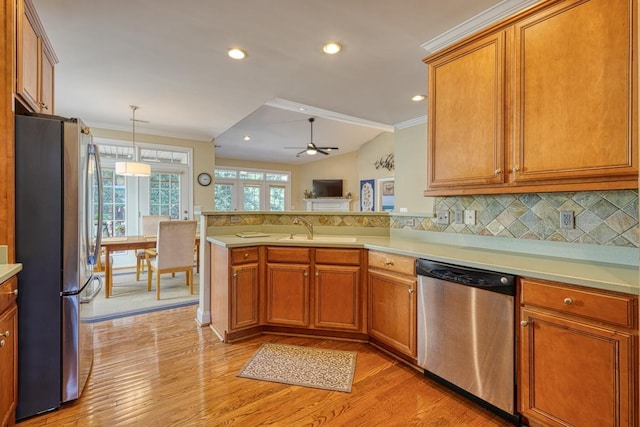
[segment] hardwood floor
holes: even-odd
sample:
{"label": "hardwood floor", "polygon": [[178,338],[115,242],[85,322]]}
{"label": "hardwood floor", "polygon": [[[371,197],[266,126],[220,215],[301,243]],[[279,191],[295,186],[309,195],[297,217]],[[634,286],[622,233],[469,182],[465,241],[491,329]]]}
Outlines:
{"label": "hardwood floor", "polygon": [[[268,335],[256,337],[234,344],[222,344],[209,328],[199,328],[194,321],[196,306],[180,308],[96,323],[95,328],[96,351],[93,371],[81,398],[58,410],[22,421],[18,427],[39,426],[255,426],[266,425],[289,426],[509,426],[508,422],[426,378],[419,372],[399,362],[367,344],[324,339]],[[267,341],[343,350],[358,351],[357,364],[351,393],[313,389],[235,377],[237,373],[261,343]]]}

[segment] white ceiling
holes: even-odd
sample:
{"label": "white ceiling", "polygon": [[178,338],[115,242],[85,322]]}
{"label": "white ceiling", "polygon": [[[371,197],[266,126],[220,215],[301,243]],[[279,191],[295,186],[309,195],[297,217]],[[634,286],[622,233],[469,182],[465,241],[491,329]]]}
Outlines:
{"label": "white ceiling", "polygon": [[[55,80],[56,114],[81,118],[90,126],[124,130],[131,130],[129,104],[140,106],[135,116],[150,123],[136,124],[136,132],[180,137],[215,142],[217,157],[297,163],[320,159],[323,155],[296,157],[297,150],[282,147],[304,147],[309,140],[309,117],[315,117],[314,138],[316,145],[338,146],[342,154],[356,149],[385,130],[393,130],[394,125],[426,116],[426,101],[416,103],[410,100],[413,95],[426,92],[427,68],[422,59],[427,53],[420,45],[500,2],[496,0],[183,0],[33,0],[59,61]],[[323,55],[321,45],[330,40],[339,40],[345,47],[340,56]],[[225,54],[229,47],[239,47],[249,52],[245,61],[233,61]],[[247,134],[253,138],[248,143],[241,139]]]}

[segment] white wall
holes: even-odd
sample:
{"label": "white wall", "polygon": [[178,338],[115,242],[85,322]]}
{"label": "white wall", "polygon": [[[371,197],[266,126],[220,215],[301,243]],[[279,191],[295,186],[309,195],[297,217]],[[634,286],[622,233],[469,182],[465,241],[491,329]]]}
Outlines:
{"label": "white wall", "polygon": [[395,211],[400,213],[400,208],[406,208],[409,213],[425,213],[429,214],[434,212],[434,197],[424,197],[423,193],[426,188],[427,182],[426,166],[427,162],[426,143],[427,122],[401,129],[396,128],[395,135]]}

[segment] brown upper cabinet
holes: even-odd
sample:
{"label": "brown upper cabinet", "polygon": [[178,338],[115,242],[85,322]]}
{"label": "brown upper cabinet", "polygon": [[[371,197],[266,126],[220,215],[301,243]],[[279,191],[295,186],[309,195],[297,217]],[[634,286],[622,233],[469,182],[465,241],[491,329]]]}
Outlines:
{"label": "brown upper cabinet", "polygon": [[550,0],[537,5],[425,59],[429,69],[429,106],[427,195],[444,195],[593,190],[637,188],[638,171],[637,150],[637,21],[637,0]]}
{"label": "brown upper cabinet", "polygon": [[16,95],[30,111],[50,114],[54,114],[54,69],[57,59],[35,10],[30,0],[18,0],[17,25],[16,74]]}

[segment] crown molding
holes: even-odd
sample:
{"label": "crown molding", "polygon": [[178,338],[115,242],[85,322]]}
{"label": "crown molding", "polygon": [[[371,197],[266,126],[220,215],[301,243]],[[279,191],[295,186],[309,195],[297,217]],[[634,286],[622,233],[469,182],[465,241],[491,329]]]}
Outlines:
{"label": "crown molding", "polygon": [[426,116],[423,116],[401,122],[396,124],[395,127],[397,129],[403,129],[415,126],[421,124],[425,123],[427,122],[427,118]]}
{"label": "crown molding", "polygon": [[309,114],[315,116],[360,126],[367,127],[393,133],[395,129],[393,125],[376,122],[323,109],[279,98],[274,98],[274,99],[267,101],[264,105],[305,114]]}
{"label": "crown molding", "polygon": [[446,31],[433,39],[422,44],[421,47],[429,53],[433,53],[470,35],[502,19],[510,16],[540,1],[541,0],[504,0],[483,12]]}

